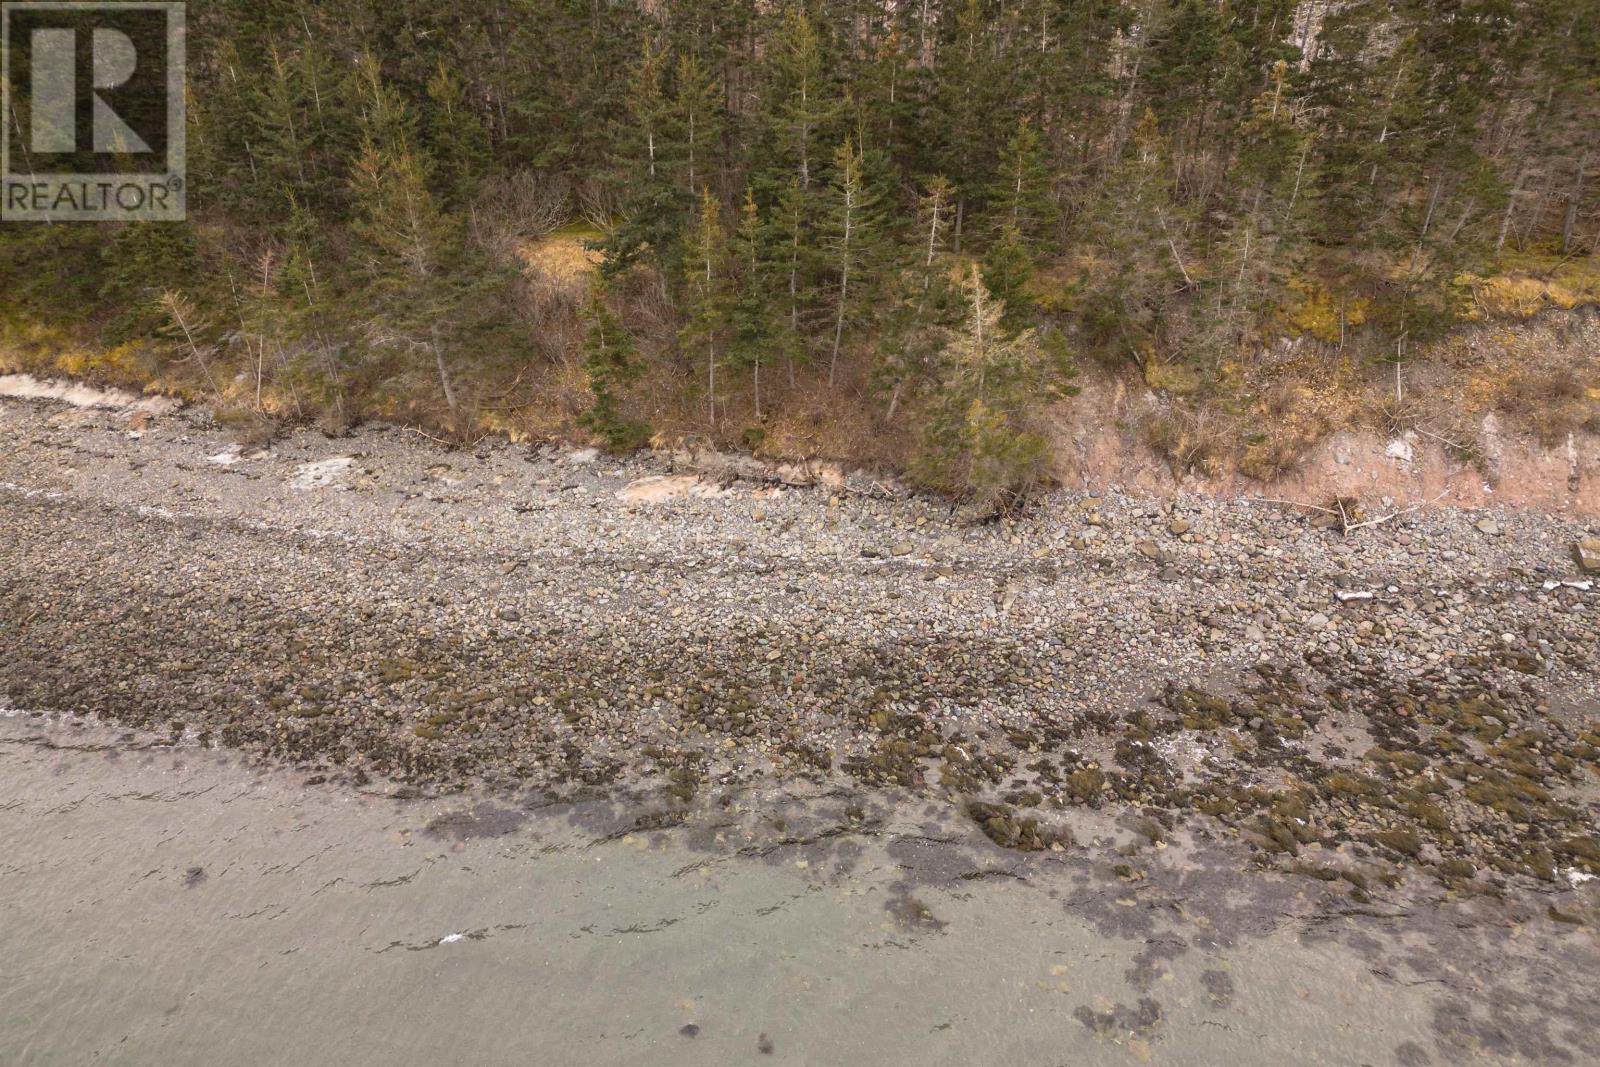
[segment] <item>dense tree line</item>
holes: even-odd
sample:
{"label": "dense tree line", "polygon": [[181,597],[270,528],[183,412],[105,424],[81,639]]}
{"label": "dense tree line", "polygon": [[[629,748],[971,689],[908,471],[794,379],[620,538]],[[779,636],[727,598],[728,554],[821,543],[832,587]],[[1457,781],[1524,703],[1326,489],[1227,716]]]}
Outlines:
{"label": "dense tree line", "polygon": [[[13,318],[91,320],[107,342],[173,334],[173,297],[191,306],[180,359],[263,372],[321,409],[435,404],[458,430],[539,361],[580,359],[592,394],[583,424],[618,448],[649,435],[626,399],[642,375],[668,364],[706,434],[738,441],[801,387],[870,396],[886,425],[914,421],[931,481],[970,485],[990,454],[1033,463],[1026,411],[1064,383],[1066,354],[1179,370],[1202,383],[1285,330],[1310,328],[1331,343],[1358,333],[1393,359],[1451,325],[1461,311],[1461,276],[1510,256],[1583,257],[1600,253],[1600,2],[1591,0],[1098,0],[484,0],[452,6],[413,0],[197,0],[189,5],[191,222],[187,226],[9,227],[1,237],[16,278],[6,302]],[[597,282],[576,299],[532,293],[516,249],[578,221],[603,257]]]}

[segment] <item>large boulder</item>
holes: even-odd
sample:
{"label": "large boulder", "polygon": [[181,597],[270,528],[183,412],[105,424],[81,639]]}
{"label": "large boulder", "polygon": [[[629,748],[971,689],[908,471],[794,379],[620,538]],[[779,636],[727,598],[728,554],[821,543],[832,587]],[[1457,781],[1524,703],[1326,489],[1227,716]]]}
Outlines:
{"label": "large boulder", "polygon": [[1600,538],[1584,538],[1575,542],[1573,546],[1573,556],[1580,570],[1586,573],[1600,573]]}

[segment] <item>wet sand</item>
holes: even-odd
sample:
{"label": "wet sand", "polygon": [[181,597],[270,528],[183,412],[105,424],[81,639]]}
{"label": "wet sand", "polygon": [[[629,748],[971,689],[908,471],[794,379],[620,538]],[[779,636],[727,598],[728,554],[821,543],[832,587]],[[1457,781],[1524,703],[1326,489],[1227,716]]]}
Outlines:
{"label": "wet sand", "polygon": [[1533,907],[1386,901],[1356,910],[1311,879],[1245,872],[1238,847],[1187,839],[1141,857],[1150,875],[1132,885],[1113,874],[1114,847],[1135,837],[1110,825],[1082,828],[1104,847],[1032,856],[997,848],[966,824],[892,797],[796,793],[724,796],[680,828],[635,830],[625,806],[546,806],[510,795],[411,796],[390,786],[354,792],[224,750],[171,745],[147,735],[11,712],[0,719],[0,1061],[35,1064],[751,1063],[1264,1064],[1586,1063],[1596,1028],[1600,954],[1591,931],[1549,921]]}

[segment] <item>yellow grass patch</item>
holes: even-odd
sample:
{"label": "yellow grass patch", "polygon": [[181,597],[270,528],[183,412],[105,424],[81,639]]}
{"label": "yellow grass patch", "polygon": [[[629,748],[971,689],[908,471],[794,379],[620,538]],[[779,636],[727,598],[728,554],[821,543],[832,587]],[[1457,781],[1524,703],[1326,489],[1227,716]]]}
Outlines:
{"label": "yellow grass patch", "polygon": [[567,281],[586,277],[596,271],[603,257],[600,253],[586,247],[586,243],[602,237],[598,231],[586,226],[565,227],[536,241],[519,246],[518,254],[527,269],[541,273],[553,279]]}
{"label": "yellow grass patch", "polygon": [[1285,312],[1285,321],[1291,333],[1311,336],[1325,342],[1332,343],[1339,342],[1345,331],[1362,325],[1367,319],[1369,303],[1365,298],[1350,299],[1311,280],[1292,280],[1288,285],[1297,300]]}
{"label": "yellow grass patch", "polygon": [[1468,275],[1464,278],[1474,295],[1468,319],[1481,320],[1498,318],[1525,319],[1547,309],[1569,310],[1580,305],[1600,302],[1600,266],[1590,257],[1576,260],[1538,262],[1530,260],[1517,262],[1504,272],[1493,276]]}
{"label": "yellow grass patch", "polygon": [[1178,395],[1184,395],[1195,391],[1200,388],[1201,380],[1198,372],[1186,363],[1152,358],[1144,364],[1144,376],[1146,384],[1151,388]]}

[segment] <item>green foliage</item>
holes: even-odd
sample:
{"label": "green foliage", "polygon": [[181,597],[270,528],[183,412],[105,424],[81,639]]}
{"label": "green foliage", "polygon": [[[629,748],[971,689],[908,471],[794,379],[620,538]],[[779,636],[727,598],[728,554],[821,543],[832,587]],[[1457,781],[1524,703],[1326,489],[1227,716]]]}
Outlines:
{"label": "green foliage", "polygon": [[1001,328],[1012,335],[1021,330],[1032,315],[1026,288],[1034,273],[1035,267],[1025,239],[1017,225],[1006,222],[998,239],[990,246],[982,260],[982,275],[984,286],[1005,309],[1000,319]]}
{"label": "green foliage", "polygon": [[466,105],[463,88],[456,73],[441,61],[427,87],[428,107],[426,111],[426,148],[436,163],[433,176],[433,189],[445,203],[454,205],[469,202],[490,162],[490,146],[486,130],[479,116]]}
{"label": "green foliage", "polygon": [[731,333],[727,350],[728,359],[736,367],[750,372],[753,386],[754,414],[758,421],[762,418],[761,371],[764,363],[770,361],[770,354],[784,352],[787,339],[782,316],[781,283],[783,266],[781,234],[763,217],[751,191],[747,189],[731,248],[733,266],[737,274],[730,314]]}
{"label": "green foliage", "polygon": [[490,336],[504,344],[507,333],[500,303],[510,278],[467,241],[464,226],[448,215],[430,188],[433,160],[416,145],[416,122],[406,104],[385,81],[371,57],[363,61],[362,79],[366,101],[361,123],[361,150],[352,170],[351,191],[359,214],[352,226],[364,270],[362,291],[366,340],[373,349],[398,357],[397,383],[415,388],[419,381],[435,378],[454,432],[465,433],[471,420],[461,381],[483,354]]}
{"label": "green foliage", "polygon": [[1183,218],[1173,193],[1169,147],[1152,110],[1146,111],[1134,130],[1129,150],[1116,166],[1080,220],[1083,241],[1096,252],[1094,268],[1084,271],[1076,306],[1091,342],[1119,358],[1142,363],[1152,351],[1165,344],[1172,294],[1194,284],[1185,264]]}
{"label": "green foliage", "polygon": [[608,305],[606,286],[597,280],[590,288],[579,315],[584,327],[583,364],[593,399],[591,407],[579,417],[579,424],[597,436],[610,452],[624,453],[636,450],[649,441],[649,427],[625,416],[620,394],[640,373],[636,346]]}
{"label": "green foliage", "polygon": [[678,167],[682,172],[684,187],[691,196],[708,184],[716,163],[714,148],[720,143],[723,121],[721,112],[722,88],[696,55],[686,54],[680,57],[676,70],[674,95],[670,112],[671,128]]}
{"label": "green foliage", "polygon": [[[89,332],[95,324],[108,269],[107,261],[113,258],[102,227],[0,225],[0,269],[6,280],[0,288],[0,341],[15,333],[25,333],[31,328]],[[137,298],[137,293],[121,291],[112,307],[121,311],[121,297]]]}
{"label": "green foliage", "polygon": [[766,151],[762,154],[774,165],[797,176],[802,189],[809,191],[820,167],[819,145],[840,110],[840,100],[826,76],[821,41],[815,25],[802,4],[792,3],[783,8],[773,32],[766,73],[766,105],[761,116],[762,137]]}
{"label": "green foliage", "polygon": [[[653,376],[696,406],[693,427],[733,443],[743,428],[871,394],[898,440],[912,416],[936,409],[971,469],[950,482],[993,481],[982,469],[1027,465],[1006,434],[1026,432],[1011,400],[957,401],[946,340],[966,314],[959,277],[978,263],[1004,339],[1063,336],[1104,362],[1169,372],[1202,392],[1304,317],[1302,293],[1339,313],[1320,338],[1401,357],[1462,319],[1464,277],[1493,275],[1496,261],[1536,255],[1584,260],[1599,246],[1600,0],[1343,0],[1309,22],[1294,1],[958,0],[938,4],[736,3],[731,0],[491,0],[464,8],[400,0],[216,0],[190,21],[190,226],[0,227],[0,309],[9,333],[145,341],[164,328],[152,298],[170,288],[214,326],[227,382],[278,377],[287,410],[309,417],[331,404],[341,420],[363,405],[465,429],[491,412],[536,406],[540,372],[574,357],[598,314],[565,279],[517,277],[542,228],[517,217],[515,198],[483,197],[484,183],[526,177],[587,225],[646,359],[683,360]],[[612,412],[601,423],[627,422],[628,393],[612,384]],[[193,376],[193,361],[174,356],[165,370]]]}
{"label": "green foliage", "polygon": [[717,370],[723,359],[731,307],[728,279],[728,248],[718,200],[707,190],[702,193],[698,210],[687,238],[683,281],[686,322],[680,333],[680,343],[685,351],[704,361],[706,390],[705,395],[710,425],[715,428],[717,416]]}
{"label": "green foliage", "polygon": [[867,157],[859,144],[846,139],[834,153],[822,230],[826,261],[834,279],[834,329],[829,364],[828,384],[833,385],[847,325],[856,325],[871,312],[872,283],[881,268],[885,251],[883,196],[867,169]]}
{"label": "green foliage", "polygon": [[665,93],[666,54],[650,36],[643,38],[641,53],[628,72],[625,106],[626,114],[616,137],[616,166],[620,177],[642,187],[653,188],[658,181],[664,180],[668,156],[668,138],[669,106]]}
{"label": "green foliage", "polygon": [[966,496],[983,509],[992,509],[1017,505],[1046,476],[1048,452],[1045,440],[1031,425],[1039,405],[1054,398],[1061,353],[1049,354],[1033,329],[1009,336],[1001,325],[1005,308],[989,294],[975,268],[963,286],[968,313],[961,329],[950,332],[938,359],[937,387],[928,400],[922,448],[913,472],[930,485]]}
{"label": "green foliage", "polygon": [[149,336],[165,321],[159,299],[164,290],[191,287],[199,277],[200,267],[193,230],[187,223],[136,222],[121,225],[102,249],[104,280],[99,297],[117,310],[104,326],[103,337],[113,345]]}
{"label": "green foliage", "polygon": [[1018,121],[1015,131],[999,152],[998,171],[989,189],[989,205],[1003,239],[1007,233],[1036,242],[1047,236],[1058,221],[1060,212],[1051,194],[1051,171],[1044,157],[1040,135],[1026,118]]}

